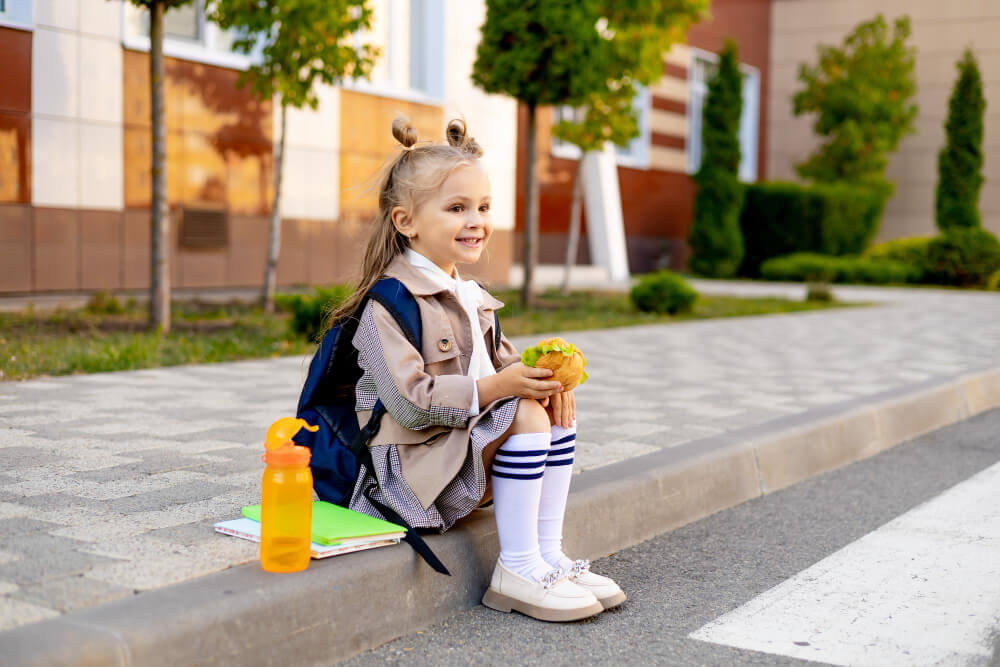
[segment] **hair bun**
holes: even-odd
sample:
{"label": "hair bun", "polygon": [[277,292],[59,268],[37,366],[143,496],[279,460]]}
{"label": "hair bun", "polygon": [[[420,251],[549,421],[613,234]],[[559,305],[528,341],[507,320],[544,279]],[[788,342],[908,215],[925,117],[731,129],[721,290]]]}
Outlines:
{"label": "hair bun", "polygon": [[483,151],[477,142],[471,137],[467,135],[467,128],[465,122],[460,119],[452,119],[448,124],[446,131],[446,137],[449,144],[477,157],[482,157]]}
{"label": "hair bun", "polygon": [[417,141],[418,136],[416,128],[413,125],[407,118],[401,116],[394,119],[392,126],[392,133],[395,139],[401,143],[406,148],[412,147]]}

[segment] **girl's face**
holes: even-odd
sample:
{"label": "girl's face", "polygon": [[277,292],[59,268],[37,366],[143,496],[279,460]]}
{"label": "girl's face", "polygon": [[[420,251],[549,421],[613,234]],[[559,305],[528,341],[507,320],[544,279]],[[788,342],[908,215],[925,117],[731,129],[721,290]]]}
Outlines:
{"label": "girl's face", "polygon": [[478,261],[492,233],[493,225],[490,210],[491,199],[489,178],[481,166],[477,163],[455,168],[440,187],[416,208],[411,216],[400,206],[392,211],[392,220],[397,229],[405,235],[411,236],[410,247],[435,263],[449,275],[454,277],[454,263],[474,263]]}

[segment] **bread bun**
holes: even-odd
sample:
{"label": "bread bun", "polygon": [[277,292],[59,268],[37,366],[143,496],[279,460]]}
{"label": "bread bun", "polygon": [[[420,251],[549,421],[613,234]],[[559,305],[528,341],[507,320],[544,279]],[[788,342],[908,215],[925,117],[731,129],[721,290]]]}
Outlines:
{"label": "bread bun", "polygon": [[572,344],[559,337],[554,337],[539,341],[535,347],[526,349],[522,354],[522,361],[527,365],[542,368],[547,368],[553,371],[552,379],[559,381],[563,386],[563,391],[570,391],[588,378],[585,370],[586,360],[582,353]]}

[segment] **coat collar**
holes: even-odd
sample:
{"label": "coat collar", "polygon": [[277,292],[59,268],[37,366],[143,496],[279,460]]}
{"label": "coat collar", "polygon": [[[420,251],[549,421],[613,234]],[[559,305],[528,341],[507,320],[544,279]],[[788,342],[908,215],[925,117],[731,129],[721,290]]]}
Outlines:
{"label": "coat collar", "polygon": [[[391,261],[384,274],[389,277],[395,278],[402,282],[414,296],[429,296],[448,291],[447,289],[435,283],[410,263],[404,255],[400,254]],[[482,288],[483,300],[482,308],[497,310],[503,307],[504,303],[495,298]]]}

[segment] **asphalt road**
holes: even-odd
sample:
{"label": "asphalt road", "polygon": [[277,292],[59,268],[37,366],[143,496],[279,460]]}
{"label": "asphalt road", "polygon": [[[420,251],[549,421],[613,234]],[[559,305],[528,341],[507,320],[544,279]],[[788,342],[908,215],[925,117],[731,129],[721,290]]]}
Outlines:
{"label": "asphalt road", "polygon": [[[688,635],[912,509],[1000,461],[1000,410],[995,410],[898,446],[880,455],[720,513],[594,562],[592,568],[617,580],[630,597],[627,602],[592,619],[572,624],[547,624],[516,614],[503,614],[481,606],[360,655],[342,664],[367,665],[400,662],[435,665],[585,665],[596,664],[747,665],[804,664],[800,660],[695,640]],[[990,665],[1000,665],[1000,630],[996,647]]]}

